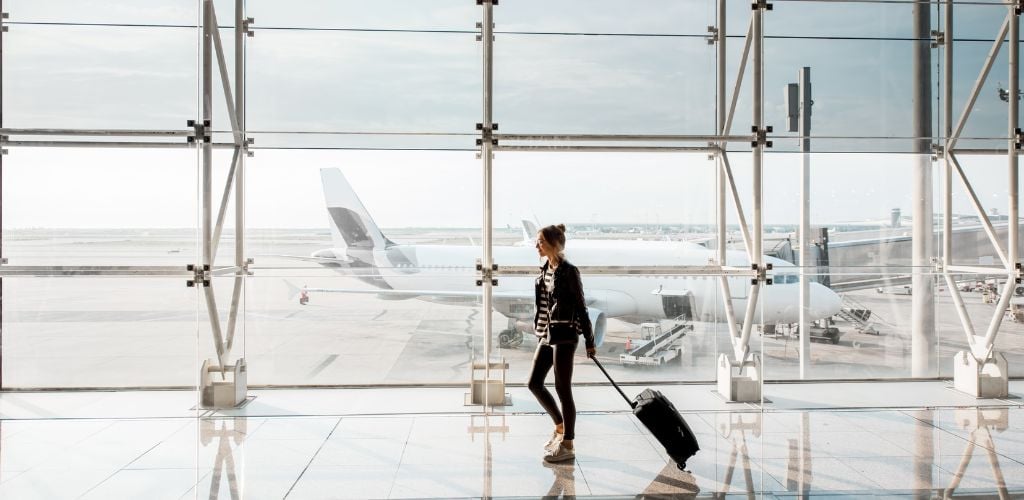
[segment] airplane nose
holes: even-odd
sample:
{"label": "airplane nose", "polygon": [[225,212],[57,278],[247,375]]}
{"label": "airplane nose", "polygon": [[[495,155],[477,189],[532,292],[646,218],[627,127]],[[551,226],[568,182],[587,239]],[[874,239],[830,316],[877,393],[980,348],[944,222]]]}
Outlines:
{"label": "airplane nose", "polygon": [[830,317],[838,313],[841,309],[841,299],[839,295],[827,287],[818,283],[811,283],[811,316],[816,319]]}

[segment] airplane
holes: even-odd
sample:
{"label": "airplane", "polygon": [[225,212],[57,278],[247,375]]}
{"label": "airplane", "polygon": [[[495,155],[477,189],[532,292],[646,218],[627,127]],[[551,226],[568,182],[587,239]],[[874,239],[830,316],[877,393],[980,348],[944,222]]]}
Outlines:
{"label": "airplane", "polygon": [[[478,304],[483,294],[474,279],[475,262],[483,255],[479,245],[400,244],[386,238],[339,169],[323,167],[321,174],[333,246],[300,258],[353,277],[371,285],[372,289],[302,288],[306,292],[369,293],[388,300],[416,299],[443,304],[465,305]],[[726,317],[718,277],[699,276],[585,275],[581,279],[597,346],[603,342],[608,318],[636,324],[652,320],[685,318],[692,321],[719,322]],[[564,253],[576,266],[706,266],[718,252],[692,242],[569,239]],[[494,310],[508,319],[508,326],[498,334],[501,347],[521,346],[524,332],[532,332],[534,312],[534,277],[507,276],[493,289],[492,302]],[[766,255],[764,261],[774,266],[774,285],[763,287],[754,316],[757,324],[790,324],[799,322],[799,276],[793,264]],[[512,246],[493,246],[493,262],[506,266],[539,266],[542,262],[531,242],[536,236],[536,224],[523,220],[524,241]],[[842,302],[834,291],[814,281],[810,285],[810,319],[817,320],[838,314]],[[729,277],[734,310],[744,312],[749,288],[749,277]],[[727,251],[727,261],[733,266],[747,266],[747,252]]]}

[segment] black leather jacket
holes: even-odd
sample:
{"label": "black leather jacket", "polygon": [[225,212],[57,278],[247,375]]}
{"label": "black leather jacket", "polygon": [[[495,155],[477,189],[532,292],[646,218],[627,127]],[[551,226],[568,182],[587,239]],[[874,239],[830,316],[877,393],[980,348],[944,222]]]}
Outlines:
{"label": "black leather jacket", "polygon": [[[567,261],[563,260],[554,271],[549,316],[549,328],[546,336],[541,339],[542,344],[565,344],[578,342],[578,335],[582,335],[588,348],[594,347],[593,331],[584,296],[582,284],[578,268]],[[534,328],[536,332],[540,311],[540,302],[544,289],[544,274],[547,270],[549,264],[545,262],[541,269],[540,275],[535,281],[535,300],[536,312],[534,322]],[[574,318],[580,327],[577,331]]]}

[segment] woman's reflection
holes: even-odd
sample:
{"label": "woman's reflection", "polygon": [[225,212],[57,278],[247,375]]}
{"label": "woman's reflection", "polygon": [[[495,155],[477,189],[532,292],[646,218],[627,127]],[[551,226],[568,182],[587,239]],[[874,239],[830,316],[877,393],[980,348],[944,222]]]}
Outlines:
{"label": "woman's reflection", "polygon": [[554,476],[552,484],[548,492],[543,498],[557,498],[561,496],[564,498],[574,498],[576,493],[575,490],[575,461],[570,461],[554,463],[543,461],[543,466],[548,468],[553,471]]}

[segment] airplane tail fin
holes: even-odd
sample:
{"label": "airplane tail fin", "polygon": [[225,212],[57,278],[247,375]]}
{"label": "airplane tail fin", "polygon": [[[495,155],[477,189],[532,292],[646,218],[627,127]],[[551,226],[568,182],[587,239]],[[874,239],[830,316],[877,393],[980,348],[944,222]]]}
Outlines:
{"label": "airplane tail fin", "polygon": [[530,241],[536,238],[538,231],[538,225],[532,221],[524,218],[521,221],[524,237],[524,241]]}
{"label": "airplane tail fin", "polygon": [[386,238],[369,214],[351,186],[338,168],[322,168],[321,174],[326,204],[329,216],[333,243],[337,248],[346,247],[352,250],[366,250],[383,249],[395,244]]}

